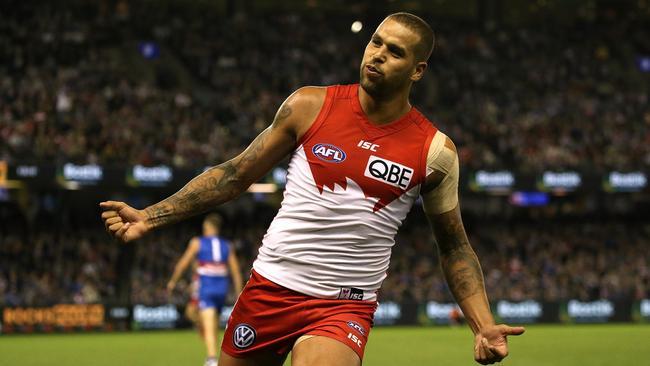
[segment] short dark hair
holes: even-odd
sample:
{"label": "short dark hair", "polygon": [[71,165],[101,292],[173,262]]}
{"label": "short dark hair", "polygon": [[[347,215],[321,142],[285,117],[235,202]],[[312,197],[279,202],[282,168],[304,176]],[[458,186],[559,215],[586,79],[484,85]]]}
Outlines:
{"label": "short dark hair", "polygon": [[420,36],[420,40],[415,48],[415,55],[418,61],[427,61],[433,51],[435,39],[434,32],[428,23],[419,17],[413,14],[405,12],[399,12],[388,15],[385,19],[390,19],[396,21]]}
{"label": "short dark hair", "polygon": [[205,217],[204,222],[208,223],[213,226],[216,230],[220,230],[222,223],[222,218],[219,214],[215,213],[211,213]]}

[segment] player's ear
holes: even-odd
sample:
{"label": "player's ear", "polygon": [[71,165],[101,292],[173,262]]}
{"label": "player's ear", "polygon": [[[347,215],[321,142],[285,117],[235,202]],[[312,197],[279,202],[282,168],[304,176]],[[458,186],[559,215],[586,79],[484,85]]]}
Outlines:
{"label": "player's ear", "polygon": [[417,63],[412,74],[410,78],[413,82],[417,82],[418,81],[423,77],[424,73],[426,70],[428,65],[426,62],[422,61]]}

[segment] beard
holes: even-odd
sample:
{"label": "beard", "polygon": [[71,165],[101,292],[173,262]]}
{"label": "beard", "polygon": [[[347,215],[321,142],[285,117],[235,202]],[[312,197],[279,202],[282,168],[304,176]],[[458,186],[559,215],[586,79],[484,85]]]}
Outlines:
{"label": "beard", "polygon": [[385,74],[380,77],[372,79],[367,76],[364,71],[364,67],[362,65],[360,72],[360,85],[366,93],[376,99],[388,99],[393,95],[399,92],[408,82],[408,78],[401,79],[399,78],[394,78],[388,79]]}
{"label": "beard", "polygon": [[364,69],[362,66],[360,73],[360,86],[364,89],[366,93],[375,98],[380,98],[385,96],[388,89],[386,81],[384,75],[380,78],[372,80],[365,75]]}

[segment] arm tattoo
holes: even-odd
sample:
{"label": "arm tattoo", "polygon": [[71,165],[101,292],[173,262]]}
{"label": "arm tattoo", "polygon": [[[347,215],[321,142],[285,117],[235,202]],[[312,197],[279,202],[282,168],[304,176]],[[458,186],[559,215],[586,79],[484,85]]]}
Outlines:
{"label": "arm tattoo", "polygon": [[210,210],[216,206],[234,198],[244,191],[256,178],[244,172],[245,168],[250,168],[250,164],[258,159],[266,143],[268,130],[261,133],[241,155],[229,161],[209,169],[193,179],[175,194],[160,202],[145,209],[149,224],[154,227],[162,226],[173,223]]}
{"label": "arm tattoo", "polygon": [[453,211],[446,214],[440,215],[438,219],[433,222],[434,230],[437,239],[442,268],[450,288],[458,303],[471,296],[485,291],[482,271],[477,257],[470,245],[465,232],[459,213]]}
{"label": "arm tattoo", "polygon": [[290,106],[285,103],[280,108],[280,109],[277,114],[274,121],[274,124],[278,124],[285,120],[287,118],[292,114],[292,110]]}
{"label": "arm tattoo", "polygon": [[256,180],[261,172],[253,166],[260,158],[267,142],[270,131],[281,126],[292,113],[292,108],[285,102],[277,112],[272,125],[260,134],[241,155],[231,160],[210,169],[193,179],[180,190],[173,195],[162,201],[145,209],[149,224],[154,227],[170,224],[207,211],[218,205],[233,199],[243,192],[248,186]]}

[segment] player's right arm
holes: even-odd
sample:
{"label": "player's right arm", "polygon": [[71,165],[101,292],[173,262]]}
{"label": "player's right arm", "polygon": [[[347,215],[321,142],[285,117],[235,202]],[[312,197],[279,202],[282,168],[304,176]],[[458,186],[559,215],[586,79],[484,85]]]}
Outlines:
{"label": "player's right arm", "polygon": [[174,271],[171,278],[167,284],[167,291],[171,293],[180,278],[185,271],[195,259],[198,252],[200,248],[200,243],[199,238],[195,237],[190,240],[184,253],[175,266]]}
{"label": "player's right arm", "polygon": [[193,179],[180,190],[164,200],[141,210],[134,209],[123,202],[109,201],[100,203],[105,227],[110,234],[122,241],[127,242],[140,238],[152,229],[180,221],[212,209],[221,204],[234,199],[295,149],[297,143],[316,118],[325,100],[326,88],[304,87],[292,94],[279,108],[271,125],[256,137],[254,141],[240,154],[233,159],[207,170]]}

